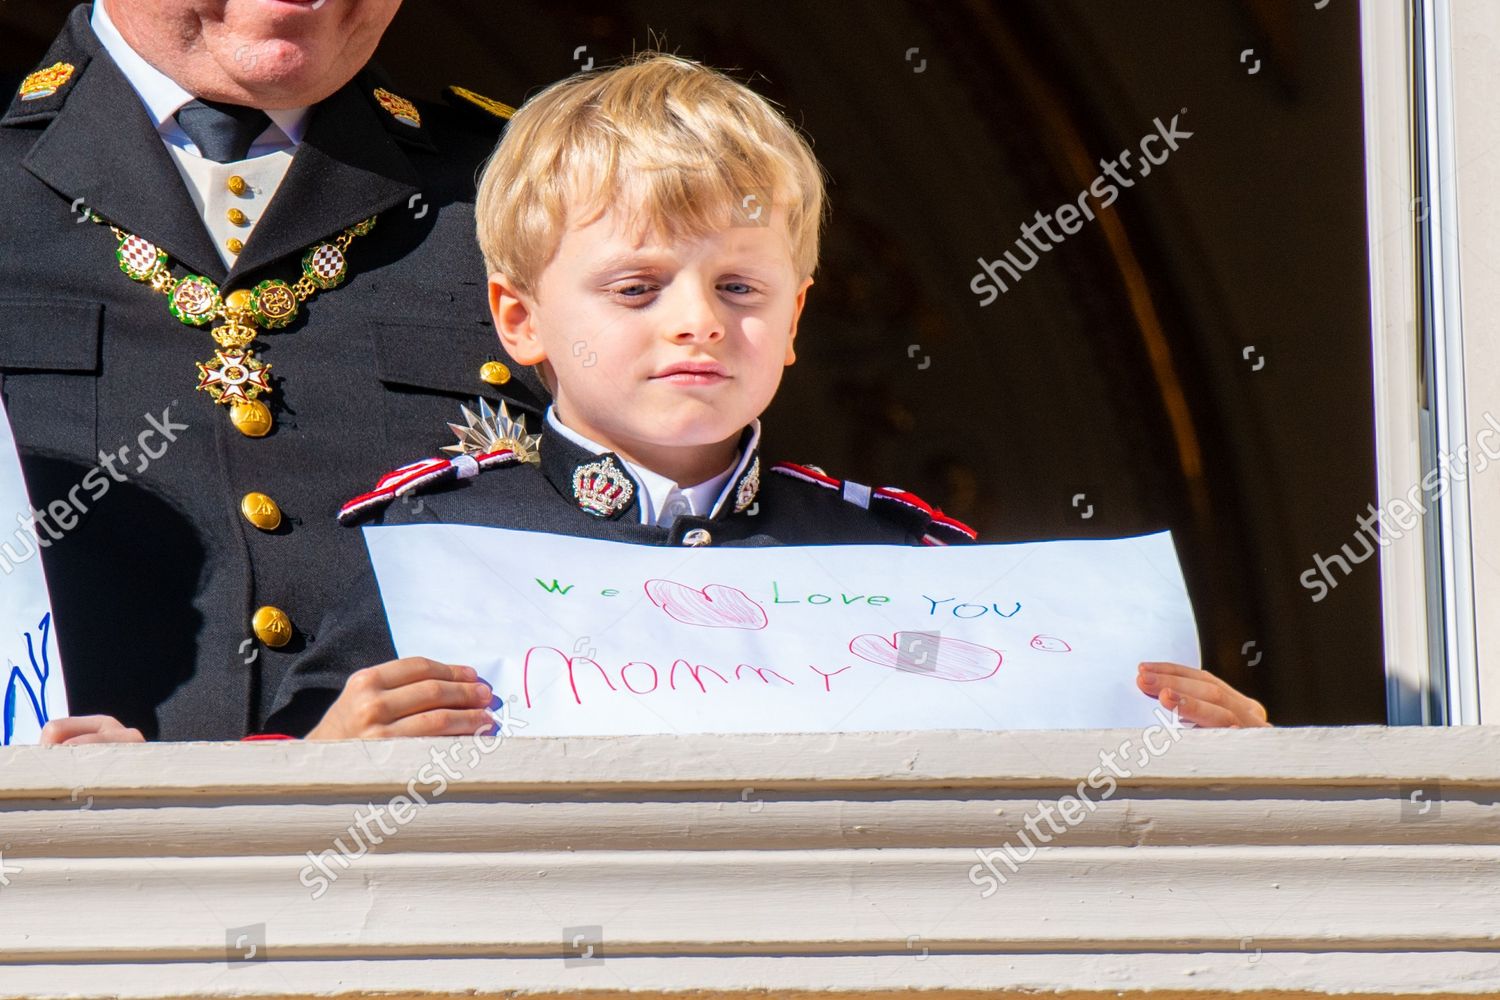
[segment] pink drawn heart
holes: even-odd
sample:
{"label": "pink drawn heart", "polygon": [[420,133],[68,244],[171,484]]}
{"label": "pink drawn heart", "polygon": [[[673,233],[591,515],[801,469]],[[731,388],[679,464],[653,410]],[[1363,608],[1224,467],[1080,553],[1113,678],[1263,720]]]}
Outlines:
{"label": "pink drawn heart", "polygon": [[769,623],[764,609],[741,590],[730,586],[710,584],[700,590],[668,580],[652,579],[644,584],[649,600],[675,620],[684,624],[713,628],[764,629]]}
{"label": "pink drawn heart", "polygon": [[850,652],[872,663],[908,672],[951,681],[973,681],[987,679],[999,671],[1003,658],[999,651],[979,644],[926,632],[897,632],[889,639],[882,635],[860,634],[849,643]]}

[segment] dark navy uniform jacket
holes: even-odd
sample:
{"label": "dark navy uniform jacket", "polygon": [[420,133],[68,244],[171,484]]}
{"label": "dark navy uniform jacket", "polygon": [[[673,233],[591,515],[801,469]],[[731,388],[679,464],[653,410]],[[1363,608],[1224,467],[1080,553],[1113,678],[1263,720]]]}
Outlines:
{"label": "dark navy uniform jacket", "polygon": [[[42,551],[72,712],[112,714],[156,739],[220,739],[287,727],[270,716],[290,664],[320,648],[319,624],[366,559],[359,534],[338,527],[339,504],[380,457],[430,453],[460,402],[483,390],[480,365],[502,356],[488,317],[483,264],[475,245],[472,206],[475,171],[499,138],[500,118],[420,104],[420,125],[403,124],[372,97],[377,85],[401,93],[370,69],[314,108],[286,177],[228,273],[138,96],[92,34],[87,6],[77,8],[39,67],[66,62],[75,72],[53,95],[11,102],[0,121],[0,383],[35,508],[57,501],[86,508],[79,522]],[[298,279],[303,251],[364,219],[379,216],[375,229],[348,248],[349,280],[306,301],[292,326],[260,335],[255,351],[272,366],[274,431],[259,440],[241,435],[197,385],[196,363],[214,355],[208,328],[188,328],[168,313],[166,298],[119,272],[110,227],[82,221],[84,209],[165,249],[175,275],[201,274],[229,293],[268,278]],[[295,628],[290,643],[274,650],[254,639],[251,617],[263,605],[283,609]],[[241,499],[251,491],[267,494],[284,512],[280,528],[263,533],[241,515]],[[500,389],[521,410],[539,414],[546,399],[530,374],[520,373]],[[98,472],[99,452],[131,448],[123,480]],[[139,441],[164,415],[180,429]],[[0,539],[24,553],[7,522]]]}
{"label": "dark navy uniform jacket", "polygon": [[[346,503],[339,517],[347,525],[459,524],[498,527],[648,545],[707,545],[742,546],[856,544],[956,544],[976,541],[974,529],[947,516],[909,492],[892,487],[874,488],[832,477],[815,467],[780,463],[763,472],[747,430],[739,473],[727,486],[720,508],[710,516],[678,516],[668,528],[641,523],[638,487],[626,504],[605,515],[590,512],[576,495],[575,477],[615,458],[597,454],[558,434],[542,433],[539,465],[522,462],[514,449],[412,463],[381,478],[376,488]],[[322,625],[331,642],[300,660],[282,690],[292,703],[279,714],[305,732],[342,688],[351,668],[396,657],[368,554],[349,578],[349,599]]]}

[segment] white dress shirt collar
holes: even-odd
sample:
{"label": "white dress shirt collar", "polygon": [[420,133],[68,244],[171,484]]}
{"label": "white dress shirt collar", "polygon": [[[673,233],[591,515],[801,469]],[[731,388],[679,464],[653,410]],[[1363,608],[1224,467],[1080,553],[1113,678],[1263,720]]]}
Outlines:
{"label": "white dress shirt collar", "polygon": [[[177,124],[175,116],[182,106],[195,98],[192,94],[148,62],[126,42],[110,18],[102,0],[94,0],[91,26],[102,45],[140,97],[153,124],[165,142],[198,155],[197,148]],[[310,108],[266,110],[273,123],[252,145],[247,158],[292,148],[301,142]]]}
{"label": "white dress shirt collar", "polygon": [[[642,524],[669,527],[677,517],[685,515],[704,517],[715,516],[728,498],[729,492],[755,454],[760,432],[759,419],[751,422],[751,437],[733,464],[717,475],[692,486],[682,487],[666,477],[621,458],[621,464],[638,485],[638,498]],[[566,426],[557,415],[555,406],[548,406],[546,421],[550,430],[595,454],[602,454],[613,450]]]}

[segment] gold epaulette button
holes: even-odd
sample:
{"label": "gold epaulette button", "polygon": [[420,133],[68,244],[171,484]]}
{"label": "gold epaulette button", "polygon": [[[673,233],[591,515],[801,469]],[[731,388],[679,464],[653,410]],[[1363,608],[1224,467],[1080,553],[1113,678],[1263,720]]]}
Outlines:
{"label": "gold epaulette button", "polygon": [[508,367],[501,362],[492,360],[482,364],[480,371],[480,377],[484,382],[494,385],[503,385],[511,379],[511,373]]}

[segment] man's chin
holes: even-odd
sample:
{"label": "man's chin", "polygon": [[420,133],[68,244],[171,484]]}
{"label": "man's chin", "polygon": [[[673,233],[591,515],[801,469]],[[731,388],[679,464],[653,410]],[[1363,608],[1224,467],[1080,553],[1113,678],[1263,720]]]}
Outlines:
{"label": "man's chin", "polygon": [[222,93],[200,94],[206,98],[255,107],[269,111],[309,107],[327,98],[343,85],[340,81],[329,79],[323,72],[267,73],[252,72],[237,74],[229,83],[230,88]]}
{"label": "man's chin", "polygon": [[317,103],[338,89],[343,82],[329,73],[337,47],[336,40],[326,46],[313,39],[303,41],[281,37],[272,37],[257,41],[237,41],[216,49],[216,61],[225,77],[223,86],[236,92],[225,96],[199,95],[269,109],[302,107]]}

